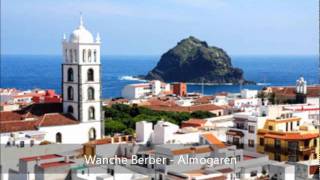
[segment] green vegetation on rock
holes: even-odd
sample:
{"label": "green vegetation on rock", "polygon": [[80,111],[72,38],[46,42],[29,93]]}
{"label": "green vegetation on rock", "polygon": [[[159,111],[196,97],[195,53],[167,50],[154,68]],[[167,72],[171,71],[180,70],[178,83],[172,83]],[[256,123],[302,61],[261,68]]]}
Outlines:
{"label": "green vegetation on rock", "polygon": [[230,58],[224,50],[220,48],[208,46],[206,42],[191,36],[191,37],[182,40],[173,48],[164,54],[162,56],[156,67],[145,76],[145,79],[152,80],[156,79],[161,80],[167,82],[188,82],[199,83],[203,82],[208,83],[231,83],[238,84],[242,81],[245,83],[249,83],[243,79],[243,72],[241,69],[233,67]]}

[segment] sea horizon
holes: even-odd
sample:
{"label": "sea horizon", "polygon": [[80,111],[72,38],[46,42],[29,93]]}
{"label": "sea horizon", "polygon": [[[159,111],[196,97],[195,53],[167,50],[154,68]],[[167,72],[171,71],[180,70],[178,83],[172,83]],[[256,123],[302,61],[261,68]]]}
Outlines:
{"label": "sea horizon", "polygon": [[[204,84],[204,93],[208,95],[220,92],[239,92],[240,88],[255,89],[259,90],[266,86],[284,86],[295,85],[296,79],[302,75],[308,82],[308,84],[318,84],[317,74],[318,60],[318,55],[293,56],[275,55],[246,55],[236,56],[230,55],[234,67],[243,68],[245,79],[256,82],[256,85],[244,85],[244,86],[225,84]],[[60,94],[60,85],[59,81],[61,77],[60,66],[62,59],[62,55],[24,55],[20,54],[16,55],[1,55],[1,88],[15,88],[23,90],[38,88],[45,89],[53,89]],[[153,68],[154,68],[161,56],[151,55],[101,55],[102,64],[103,98],[113,98],[121,96],[121,89],[128,84],[146,82],[135,77],[139,75],[144,75]],[[188,92],[202,92],[201,84],[192,84],[188,83]],[[50,75],[45,73],[50,71]],[[24,61],[24,64],[18,62]]]}

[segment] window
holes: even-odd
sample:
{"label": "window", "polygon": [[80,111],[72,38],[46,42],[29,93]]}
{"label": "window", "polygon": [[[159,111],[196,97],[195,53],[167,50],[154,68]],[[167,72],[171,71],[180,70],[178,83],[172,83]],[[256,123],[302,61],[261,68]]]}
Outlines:
{"label": "window", "polygon": [[95,111],[94,107],[89,107],[88,113],[89,117],[90,120],[95,119]]}
{"label": "window", "polygon": [[274,159],[277,161],[281,161],[281,155],[280,154],[276,152],[275,154],[274,152]]}
{"label": "window", "polygon": [[290,129],[292,132],[293,128],[293,122],[290,122]]}
{"label": "window", "polygon": [[73,87],[69,86],[67,92],[68,101],[69,100],[73,100],[74,96],[74,94]]}
{"label": "window", "polygon": [[259,142],[262,147],[264,144],[264,138],[260,138]]}
{"label": "window", "polygon": [[273,127],[271,126],[268,127],[269,130],[273,130]]}
{"label": "window", "polygon": [[71,49],[69,50],[70,62],[74,61],[73,60],[73,53]]}
{"label": "window", "polygon": [[94,81],[94,73],[93,69],[89,69],[87,73],[87,80],[90,81]]}
{"label": "window", "polygon": [[97,60],[97,53],[95,49],[94,51],[94,62],[98,61]]}
{"label": "window", "polygon": [[91,50],[88,50],[88,62],[91,62]]}
{"label": "window", "polygon": [[94,89],[91,87],[89,87],[88,90],[88,100],[94,100]]}
{"label": "window", "polygon": [[95,128],[91,128],[89,131],[89,140],[91,141],[96,139],[96,132]]}
{"label": "window", "polygon": [[236,173],[236,178],[240,178],[241,173],[239,172]]}
{"label": "window", "polygon": [[241,161],[241,156],[239,155],[236,156],[236,161],[239,162]]}
{"label": "window", "polygon": [[255,131],[255,126],[253,126],[249,125],[249,133],[254,133]]}
{"label": "window", "polygon": [[20,141],[20,147],[24,147],[24,141]]}
{"label": "window", "polygon": [[65,49],[65,60],[68,61],[68,51],[69,50]]}
{"label": "window", "polygon": [[233,143],[235,144],[239,144],[240,143],[240,139],[237,137],[233,137]]}
{"label": "window", "polygon": [[281,141],[279,139],[275,139],[275,145],[274,143],[275,147],[276,148],[280,148],[281,146]]}
{"label": "window", "polygon": [[248,141],[248,146],[250,147],[254,147],[254,140],[250,139]]}
{"label": "window", "polygon": [[57,134],[56,132],[56,143],[62,143],[62,135],[59,131]]}
{"label": "window", "polygon": [[73,107],[72,106],[68,106],[67,112],[72,114],[73,112]]}
{"label": "window", "polygon": [[67,79],[69,81],[74,81],[74,77],[73,70],[72,68],[69,68],[67,74],[68,74]]}
{"label": "window", "polygon": [[288,147],[289,151],[294,151],[298,150],[298,142],[296,141],[289,141],[288,143]]}
{"label": "window", "polygon": [[84,49],[82,53],[82,59],[84,63],[85,61],[86,57],[85,59],[86,54],[86,50]]}
{"label": "window", "polygon": [[257,171],[251,171],[250,173],[250,177],[258,176],[257,175]]}
{"label": "window", "polygon": [[288,131],[288,121],[286,124],[286,131]]}
{"label": "window", "polygon": [[77,51],[78,50],[74,50],[74,60],[76,63],[78,58]]}

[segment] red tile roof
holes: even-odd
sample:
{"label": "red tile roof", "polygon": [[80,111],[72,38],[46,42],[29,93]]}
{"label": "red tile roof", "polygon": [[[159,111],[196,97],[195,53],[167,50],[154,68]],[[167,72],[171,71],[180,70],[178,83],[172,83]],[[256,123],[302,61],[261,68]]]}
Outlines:
{"label": "red tile roof", "polygon": [[37,130],[37,127],[66,125],[75,124],[80,123],[74,118],[68,114],[62,114],[62,103],[42,103],[40,104],[33,104],[22,109],[17,111],[5,112],[0,112],[0,133],[7,132],[23,131],[30,130]]}
{"label": "red tile roof", "polygon": [[[293,87],[286,86],[288,87],[271,87],[271,91],[274,93],[279,96],[291,97],[295,97],[296,95],[296,88],[292,86]],[[320,86],[308,86],[307,89],[307,97],[318,97],[320,93]]]}
{"label": "red tile roof", "polygon": [[215,96],[204,96],[200,97],[195,100],[194,101],[195,104],[209,104],[212,99],[213,101],[214,97]]}
{"label": "red tile roof", "polygon": [[223,108],[219,106],[212,104],[204,104],[189,106],[180,106],[172,104],[168,105],[163,105],[165,104],[159,105],[161,104],[157,105],[154,104],[150,105],[146,105],[144,106],[153,110],[161,111],[165,111],[182,112],[186,112],[203,111],[208,111],[223,110]]}
{"label": "red tile roof", "polygon": [[55,168],[58,167],[64,166],[68,166],[72,164],[74,164],[74,162],[70,162],[61,161],[57,162],[43,163],[39,166],[44,169],[55,167]]}
{"label": "red tile roof", "polygon": [[257,157],[246,155],[243,156],[244,160],[250,160],[255,158]]}
{"label": "red tile roof", "polygon": [[219,148],[223,148],[227,146],[217,138],[211,133],[205,133],[207,134],[203,134],[203,136],[209,143],[218,147]]}
{"label": "red tile roof", "polygon": [[302,140],[311,139],[315,138],[320,137],[320,134],[318,133],[310,133],[306,134],[294,133],[276,134],[274,134],[268,133],[264,135],[264,137],[269,138],[273,138],[289,140]]}
{"label": "red tile roof", "polygon": [[214,151],[214,149],[212,147],[208,146],[200,146],[198,147],[188,147],[184,148],[176,149],[171,150],[171,152],[174,156],[175,155],[192,154],[193,153],[199,154],[206,153]]}
{"label": "red tile roof", "polygon": [[35,156],[21,158],[21,160],[26,161],[34,161],[38,159],[40,160],[44,160],[49,159],[58,158],[62,157],[62,156],[55,154],[47,154],[49,155]]}
{"label": "red tile roof", "polygon": [[78,124],[79,122],[75,120],[72,116],[68,114],[53,113],[51,114],[45,114],[41,119],[38,125],[42,127],[49,126],[69,125],[74,124]]}
{"label": "red tile roof", "polygon": [[206,120],[202,119],[190,119],[186,121],[183,121],[181,126],[182,128],[185,127],[200,127],[204,126],[204,125],[206,122]]}
{"label": "red tile roof", "polygon": [[291,132],[265,132],[264,130],[260,130],[259,132],[258,130],[258,135],[260,135],[264,137],[265,138],[281,139],[286,140],[302,140],[313,139],[319,137],[320,137],[320,133],[309,133]]}
{"label": "red tile roof", "polygon": [[319,97],[320,95],[320,86],[309,86],[311,87],[307,87],[307,96],[310,97]]}

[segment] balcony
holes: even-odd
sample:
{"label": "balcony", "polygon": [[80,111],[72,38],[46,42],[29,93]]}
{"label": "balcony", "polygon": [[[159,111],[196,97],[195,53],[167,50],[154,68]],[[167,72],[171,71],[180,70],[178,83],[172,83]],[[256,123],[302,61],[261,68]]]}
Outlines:
{"label": "balcony", "polygon": [[274,145],[265,145],[264,147],[264,151],[266,152],[279,153],[284,155],[288,155],[288,149],[283,148],[279,147],[275,147]]}
{"label": "balcony", "polygon": [[229,128],[229,129],[226,134],[232,136],[245,137],[243,136],[247,133],[245,131],[235,128]]}
{"label": "balcony", "polygon": [[302,155],[309,155],[315,153],[315,149],[317,149],[313,146],[309,147],[301,146],[299,148],[299,154]]}
{"label": "balcony", "polygon": [[244,144],[242,143],[235,142],[227,141],[227,144],[234,145],[238,148],[236,149],[243,149],[244,148]]}

